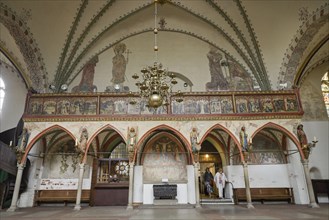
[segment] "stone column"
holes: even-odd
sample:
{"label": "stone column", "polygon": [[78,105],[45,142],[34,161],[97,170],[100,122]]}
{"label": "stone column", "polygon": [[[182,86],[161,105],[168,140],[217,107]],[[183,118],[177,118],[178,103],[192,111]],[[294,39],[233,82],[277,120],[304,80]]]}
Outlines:
{"label": "stone column", "polygon": [[195,183],[195,187],[196,203],[195,208],[201,208],[200,203],[200,199],[199,184],[198,174],[199,166],[199,162],[195,162],[197,163],[194,163],[194,167]]}
{"label": "stone column", "polygon": [[132,210],[133,208],[133,188],[134,172],[134,164],[135,163],[131,162],[129,164],[129,186],[128,203],[127,210]]}
{"label": "stone column", "polygon": [[250,188],[249,177],[248,171],[248,167],[247,162],[243,162],[243,166],[244,176],[246,191],[247,207],[248,208],[254,208],[253,204],[252,204]]}
{"label": "stone column", "polygon": [[85,164],[84,163],[80,163],[79,166],[80,169],[79,170],[78,188],[77,191],[76,204],[74,208],[74,210],[81,210],[81,202],[82,186],[83,182],[84,166]]}
{"label": "stone column", "polygon": [[17,174],[15,184],[12,200],[10,208],[6,211],[10,212],[13,212],[17,210],[17,204],[20,188],[22,177],[24,166],[23,164],[17,164],[18,170],[17,169]]}
{"label": "stone column", "polygon": [[307,185],[309,197],[310,202],[309,206],[313,208],[319,208],[319,206],[316,202],[314,193],[311,179],[308,164],[308,159],[304,159],[303,161],[302,159],[302,163],[304,170],[305,177]]}

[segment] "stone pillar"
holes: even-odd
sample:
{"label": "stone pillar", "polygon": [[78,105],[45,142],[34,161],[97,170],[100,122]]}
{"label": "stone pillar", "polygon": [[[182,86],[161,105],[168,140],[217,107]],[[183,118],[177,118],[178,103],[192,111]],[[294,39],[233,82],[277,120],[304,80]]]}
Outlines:
{"label": "stone pillar", "polygon": [[243,162],[243,166],[244,176],[246,191],[247,207],[248,208],[254,208],[253,204],[252,204],[250,188],[249,177],[248,171],[248,167],[247,162]]}
{"label": "stone pillar", "polygon": [[319,206],[316,202],[314,193],[311,179],[308,164],[308,159],[304,159],[303,161],[302,159],[302,163],[304,170],[305,177],[307,185],[309,197],[310,202],[309,206],[313,208],[319,208]]}
{"label": "stone pillar", "polygon": [[200,199],[199,184],[198,173],[199,173],[198,169],[199,171],[199,162],[195,162],[197,163],[194,163],[194,169],[195,183],[195,187],[196,203],[195,208],[201,208],[200,203]]}
{"label": "stone pillar", "polygon": [[78,210],[77,211],[81,210],[81,202],[82,186],[83,182],[84,166],[86,164],[82,163],[80,164],[79,165],[79,172],[78,187],[77,191],[76,204],[74,208],[74,210]]}
{"label": "stone pillar", "polygon": [[129,164],[129,186],[128,203],[127,210],[132,210],[133,208],[133,188],[134,172],[134,164],[135,163],[131,162]]}
{"label": "stone pillar", "polygon": [[23,164],[17,164],[18,170],[17,169],[17,174],[15,184],[12,200],[10,208],[6,211],[10,212],[13,212],[17,210],[17,204],[20,188],[22,177],[24,166]]}

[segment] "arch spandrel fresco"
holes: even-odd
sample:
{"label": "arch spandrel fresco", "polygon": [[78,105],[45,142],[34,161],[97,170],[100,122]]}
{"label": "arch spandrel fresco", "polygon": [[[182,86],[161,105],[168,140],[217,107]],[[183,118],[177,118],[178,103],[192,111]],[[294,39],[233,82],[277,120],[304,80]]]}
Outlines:
{"label": "arch spandrel fresco", "polygon": [[144,182],[162,182],[162,179],[168,179],[169,182],[187,182],[187,171],[186,167],[187,163],[187,154],[179,142],[169,135],[163,134],[148,143],[145,148],[143,152],[142,160],[143,168],[143,176]]}

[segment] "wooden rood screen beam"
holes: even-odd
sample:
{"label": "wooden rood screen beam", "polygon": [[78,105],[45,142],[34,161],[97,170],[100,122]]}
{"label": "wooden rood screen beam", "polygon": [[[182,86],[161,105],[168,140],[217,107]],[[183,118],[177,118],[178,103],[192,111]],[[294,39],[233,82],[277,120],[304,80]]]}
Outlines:
{"label": "wooden rood screen beam", "polygon": [[160,107],[156,110],[146,108],[147,102],[139,97],[135,94],[121,93],[80,93],[76,94],[72,93],[50,94],[29,94],[27,100],[24,118],[25,121],[78,121],[112,120],[125,120],[129,121],[134,120],[155,120],[159,121],[164,120],[241,120],[241,118],[248,119],[293,118],[299,118],[303,115],[303,111],[300,102],[298,90],[284,91],[258,92],[195,92],[185,93],[179,97],[182,101],[178,102],[177,96],[171,96],[169,105],[166,107]]}

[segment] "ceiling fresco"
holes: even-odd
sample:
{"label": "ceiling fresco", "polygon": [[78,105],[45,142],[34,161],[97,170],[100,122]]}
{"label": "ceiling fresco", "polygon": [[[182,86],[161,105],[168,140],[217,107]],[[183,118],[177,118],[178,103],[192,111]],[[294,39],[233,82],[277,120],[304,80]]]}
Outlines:
{"label": "ceiling fresco", "polygon": [[[114,84],[110,73],[124,67],[123,87],[132,90],[132,80],[128,80],[134,72],[140,70],[145,63],[152,63],[152,46],[154,24],[159,27],[159,44],[163,49],[160,53],[170,69],[180,75],[181,80],[197,91],[271,90],[282,89],[280,85],[285,84],[288,89],[298,86],[311,69],[328,61],[328,50],[323,49],[328,45],[328,5],[326,1],[281,1],[231,0],[227,1],[209,0],[191,1],[187,0],[175,1],[159,1],[158,12],[160,17],[154,23],[154,2],[150,0],[98,0],[64,1],[0,0],[0,25],[1,31],[0,50],[12,63],[26,83],[27,87],[41,93],[46,92],[61,92],[61,85],[68,85],[70,92],[109,92]],[[115,68],[114,60],[121,56],[120,66]],[[116,45],[125,45],[119,55]],[[200,83],[200,74],[206,75]],[[54,86],[53,90],[48,89],[50,85]]]}

